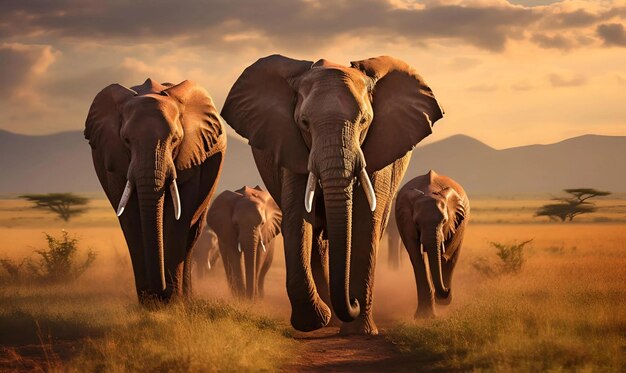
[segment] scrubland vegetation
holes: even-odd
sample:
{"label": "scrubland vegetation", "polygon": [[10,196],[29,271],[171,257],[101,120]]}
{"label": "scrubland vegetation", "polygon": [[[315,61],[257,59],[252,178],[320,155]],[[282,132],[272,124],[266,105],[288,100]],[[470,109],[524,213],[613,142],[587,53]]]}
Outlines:
{"label": "scrubland vegetation", "polygon": [[[532,217],[534,209],[544,201],[477,200],[472,207],[473,214],[453,283],[454,299],[450,306],[438,308],[437,319],[413,321],[416,300],[413,274],[405,252],[400,271],[390,271],[382,259],[386,249],[381,247],[376,276],[374,311],[379,328],[406,358],[408,370],[491,371],[626,371],[626,225],[620,207],[580,217],[580,223],[548,223]],[[196,300],[148,310],[136,304],[130,260],[114,215],[106,200],[92,200],[90,211],[66,223],[45,212],[31,209],[26,201],[0,199],[0,258],[16,262],[47,246],[44,231],[59,239],[63,227],[77,240],[77,264],[84,263],[88,249],[97,252],[97,260],[77,279],[67,282],[7,282],[0,284],[0,369],[52,371],[276,371],[306,356],[306,343],[293,339],[289,324],[289,305],[284,287],[284,260],[279,249],[266,283],[266,298],[257,307],[245,302],[236,302],[229,296],[221,267],[202,282],[195,279]],[[494,272],[488,276],[474,265],[483,258]],[[593,223],[599,215],[609,217],[610,223]],[[625,201],[615,200],[614,206],[626,205]]]}
{"label": "scrubland vegetation", "polygon": [[[626,254],[626,229],[622,226],[606,226],[601,228],[582,226],[573,229],[550,232],[543,229],[534,230],[541,237],[523,250],[525,259],[519,271],[502,271],[495,275],[484,276],[484,270],[479,267],[466,266],[462,269],[461,280],[473,277],[472,272],[480,273],[480,279],[461,285],[455,295],[462,291],[460,302],[442,317],[435,320],[409,321],[393,328],[388,337],[418,366],[449,371],[496,371],[507,372],[562,371],[617,372],[626,370]],[[471,249],[466,258],[471,260],[477,253]],[[508,248],[519,248],[519,244],[509,244]]]}

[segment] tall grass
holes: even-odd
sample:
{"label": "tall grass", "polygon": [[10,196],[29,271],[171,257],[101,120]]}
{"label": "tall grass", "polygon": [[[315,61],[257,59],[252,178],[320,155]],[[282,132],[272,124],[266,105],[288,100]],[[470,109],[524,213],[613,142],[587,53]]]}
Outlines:
{"label": "tall grass", "polygon": [[621,251],[600,250],[604,255],[588,250],[583,254],[573,253],[567,256],[535,252],[519,273],[486,279],[467,304],[453,310],[445,317],[432,321],[415,321],[402,324],[391,331],[389,338],[396,343],[405,354],[433,369],[465,371],[483,370],[492,371],[602,371],[611,372],[626,371],[626,285],[626,259]]}

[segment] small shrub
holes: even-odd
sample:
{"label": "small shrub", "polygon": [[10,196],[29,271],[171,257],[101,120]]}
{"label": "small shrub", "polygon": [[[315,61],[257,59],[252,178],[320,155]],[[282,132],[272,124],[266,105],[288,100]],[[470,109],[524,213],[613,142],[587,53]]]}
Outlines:
{"label": "small shrub", "polygon": [[489,242],[497,251],[496,255],[501,259],[503,271],[506,273],[516,273],[520,271],[525,261],[524,254],[524,247],[532,241],[532,239],[520,243],[504,244],[496,242]]}
{"label": "small shrub", "polygon": [[533,240],[531,239],[518,243],[507,244],[496,242],[490,242],[490,245],[497,250],[496,254],[500,261],[496,262],[484,257],[478,259],[471,264],[478,272],[487,277],[495,277],[502,274],[516,273],[520,271],[525,261],[524,252],[525,247]]}
{"label": "small shrub", "polygon": [[62,282],[76,279],[82,275],[86,270],[92,266],[96,258],[96,253],[89,249],[83,262],[78,256],[78,239],[70,236],[64,229],[60,238],[56,238],[49,234],[45,233],[48,246],[47,249],[37,250],[33,252],[39,256],[39,259],[26,258],[19,262],[6,258],[0,260],[0,266],[7,275],[0,277],[3,282],[9,282],[13,283],[33,280],[38,281],[53,282]]}
{"label": "small shrub", "polygon": [[19,263],[10,259],[6,258],[4,259],[0,259],[0,267],[2,267],[8,276],[3,276],[2,280],[13,283],[18,282],[22,279],[22,269],[25,263],[25,259],[20,262]]}

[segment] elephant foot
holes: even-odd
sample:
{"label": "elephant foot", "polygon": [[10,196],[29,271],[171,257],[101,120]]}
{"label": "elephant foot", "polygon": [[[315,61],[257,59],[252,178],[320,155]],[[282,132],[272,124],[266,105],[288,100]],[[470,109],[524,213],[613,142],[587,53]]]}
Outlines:
{"label": "elephant foot", "polygon": [[346,322],[342,323],[339,333],[341,335],[378,335],[378,330],[375,324],[371,315],[365,316],[360,315],[354,321],[350,322]]}
{"label": "elephant foot", "polygon": [[433,307],[418,308],[415,313],[414,316],[415,319],[429,319],[436,318],[436,315],[437,316],[433,305]]}
{"label": "elephant foot", "polygon": [[452,299],[452,292],[450,289],[450,292],[447,298],[441,298],[435,297],[435,302],[439,305],[448,305],[451,303]]}
{"label": "elephant foot", "polygon": [[331,312],[327,305],[319,300],[317,302],[292,304],[291,324],[296,330],[306,332],[317,330],[327,325],[331,317]]}

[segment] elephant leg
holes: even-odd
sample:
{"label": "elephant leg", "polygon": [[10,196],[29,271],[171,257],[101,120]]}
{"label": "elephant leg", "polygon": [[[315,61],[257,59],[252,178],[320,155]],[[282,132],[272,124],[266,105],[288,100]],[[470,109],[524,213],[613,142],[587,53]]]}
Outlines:
{"label": "elephant leg", "polygon": [[306,220],[304,216],[310,216],[304,209],[304,195],[306,187],[306,176],[294,174],[284,169],[281,207],[283,212],[282,229],[284,240],[287,277],[286,282],[288,294],[292,308],[291,323],[294,328],[301,331],[311,331],[324,327],[328,322],[331,316],[330,309],[320,298],[315,285],[311,269],[312,226],[310,221]]}
{"label": "elephant leg", "polygon": [[[140,303],[153,299],[150,289],[145,266],[145,262],[142,233],[141,228],[137,226],[136,222],[140,220],[138,201],[136,196],[132,196],[128,202],[124,214],[118,218],[119,220],[130,255],[132,265],[137,296]],[[123,190],[119,190],[120,196]]]}
{"label": "elephant leg", "polygon": [[420,250],[421,243],[418,240],[405,243],[413,267],[417,290],[417,309],[414,316],[416,318],[431,318],[436,316],[435,307],[435,298],[434,287],[432,284],[426,264],[427,257],[426,253],[422,254]]}
{"label": "elephant leg", "polygon": [[[192,294],[192,279],[191,275],[193,262],[193,250],[194,246],[198,239],[201,231],[200,226],[203,220],[199,220],[194,224],[193,224],[188,234],[187,243],[185,253],[185,258],[183,263],[182,274],[182,295],[186,298],[191,298]],[[204,216],[201,218],[204,219]]]}
{"label": "elephant leg", "polygon": [[[263,255],[262,260],[258,263],[261,263],[258,275],[258,282],[257,280],[258,288],[258,293],[261,300],[264,296],[264,283],[266,275],[270,268],[273,260],[274,253],[275,241],[271,241],[267,246],[267,253],[262,253],[259,255]],[[258,250],[261,252],[263,250]]]}
{"label": "elephant leg", "polygon": [[[311,263],[312,273],[318,293],[323,302],[329,305],[331,304],[329,278],[328,247],[328,241],[323,239],[321,230],[315,230],[313,237],[314,237],[312,246]],[[341,326],[341,322],[331,307],[331,317],[328,326],[333,326],[337,327]]]}

